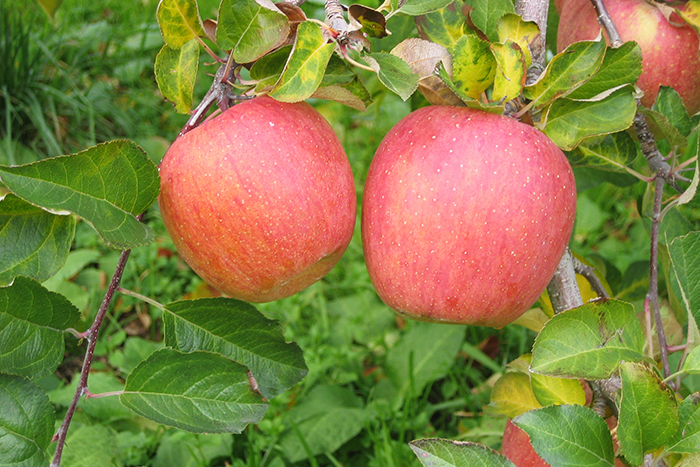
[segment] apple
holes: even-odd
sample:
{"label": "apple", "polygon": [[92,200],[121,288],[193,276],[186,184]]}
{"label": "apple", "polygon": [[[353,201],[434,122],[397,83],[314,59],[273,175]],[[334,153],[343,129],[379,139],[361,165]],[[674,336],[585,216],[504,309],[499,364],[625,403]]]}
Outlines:
{"label": "apple", "polygon": [[385,136],[370,166],[363,195],[362,236],[366,262],[371,280],[383,302],[398,312],[418,320],[502,327],[518,318],[538,299],[552,276],[563,254],[572,231],[576,204],[576,188],[571,168],[562,151],[541,132],[512,118],[463,107],[429,106],[413,112],[403,119]]}
{"label": "apple", "polygon": [[297,293],[325,276],[342,256],[351,238],[356,220],[356,195],[351,167],[341,144],[327,121],[308,103],[281,103],[269,97],[259,97],[236,105],[176,139],[160,163],[161,188],[159,203],[163,221],[181,256],[203,280],[230,297],[251,302],[264,302],[280,299]]}
{"label": "apple", "polygon": [[[636,41],[642,50],[642,73],[637,83],[638,87],[644,91],[644,96],[641,101],[644,106],[651,107],[655,101],[660,85],[671,86],[680,94],[690,114],[696,114],[700,109],[700,75],[699,40],[697,32],[674,14],[669,21],[656,6],[644,0],[617,0],[604,3],[623,41]],[[561,0],[557,2],[560,19],[558,30],[557,47],[560,52],[574,42],[595,39],[601,30],[595,10],[590,0]]]}
{"label": "apple", "polygon": [[509,419],[506,424],[503,436],[501,453],[518,467],[550,467],[550,464],[546,462],[536,453],[526,432],[517,426]]}

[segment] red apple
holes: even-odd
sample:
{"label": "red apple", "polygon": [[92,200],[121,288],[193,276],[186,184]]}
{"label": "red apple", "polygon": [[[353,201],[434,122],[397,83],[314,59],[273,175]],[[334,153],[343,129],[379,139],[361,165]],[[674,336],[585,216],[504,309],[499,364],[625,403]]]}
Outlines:
{"label": "red apple", "polygon": [[420,320],[492,326],[500,328],[516,319],[536,301],[551,278],[568,242],[573,226],[576,202],[575,182],[569,163],[560,149],[538,130],[511,118],[463,107],[432,106],[422,108],[405,117],[384,138],[369,168],[363,199],[362,232],[366,262],[371,279],[380,297],[394,310]]}
{"label": "red apple", "polygon": [[355,225],[356,197],[351,169],[343,148],[328,122],[307,103],[282,103],[267,97],[260,97],[239,104],[178,138],[169,149],[160,165],[161,187],[159,202],[164,223],[182,257],[202,279],[228,296],[251,302],[265,302],[293,295],[322,278],[340,259],[350,240]]}
{"label": "red apple", "polygon": [[550,467],[550,465],[541,458],[535,451],[526,432],[517,426],[509,419],[506,424],[503,437],[502,446],[502,454],[512,462],[517,467]]}
{"label": "red apple", "polygon": [[[699,40],[697,32],[689,25],[682,25],[682,19],[673,15],[679,24],[670,23],[658,8],[645,0],[617,0],[605,2],[606,8],[623,41],[637,41],[642,51],[642,72],[637,84],[645,93],[641,103],[647,107],[652,107],[661,85],[671,86],[679,93],[690,113],[694,114],[700,110],[700,75]],[[589,0],[559,0],[558,5],[560,16],[557,43],[560,52],[573,42],[595,39],[601,30],[595,10]]]}

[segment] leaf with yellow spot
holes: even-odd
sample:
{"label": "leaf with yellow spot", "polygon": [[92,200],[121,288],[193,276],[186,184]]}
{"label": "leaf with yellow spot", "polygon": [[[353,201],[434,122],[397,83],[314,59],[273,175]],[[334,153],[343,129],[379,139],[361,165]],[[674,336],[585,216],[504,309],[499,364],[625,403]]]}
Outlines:
{"label": "leaf with yellow spot", "polygon": [[195,0],[162,0],[159,4],[157,10],[157,18],[161,31],[164,42],[173,49],[177,49],[183,46],[197,36],[205,35],[205,33]]}
{"label": "leaf with yellow spot", "polygon": [[684,20],[699,32],[700,32],[700,0],[691,0],[684,4],[683,9],[675,9],[676,13]]}
{"label": "leaf with yellow spot", "polygon": [[500,18],[496,24],[496,28],[500,44],[510,40],[518,44],[525,57],[526,68],[531,65],[532,60],[528,45],[532,44],[536,36],[539,36],[539,29],[535,23],[530,21],[524,21],[521,16],[509,13]]}
{"label": "leaf with yellow spot", "polygon": [[297,31],[297,37],[291,54],[281,77],[269,95],[282,102],[297,102],[309,98],[319,86],[324,76],[325,69],[336,45],[332,43],[327,44],[319,27],[314,23],[307,21],[300,24]]}
{"label": "leaf with yellow spot", "polygon": [[462,12],[464,5],[463,1],[457,0],[444,8],[415,18],[416,27],[421,38],[425,39],[450,49],[455,46],[459,38],[470,32],[466,26],[466,18]]}
{"label": "leaf with yellow spot", "polygon": [[488,42],[484,41],[473,35],[465,35],[460,38],[451,51],[453,58],[453,67],[452,80],[457,89],[472,99],[478,99],[487,88],[493,84],[496,73],[497,64]]}
{"label": "leaf with yellow spot", "polygon": [[504,44],[491,44],[491,50],[498,66],[495,74],[494,87],[492,95],[492,100],[501,102],[507,102],[517,97],[521,92],[525,83],[526,73],[527,68],[522,50],[518,44],[510,40],[506,40]]}
{"label": "leaf with yellow spot", "polygon": [[159,88],[164,97],[175,105],[176,111],[183,114],[188,113],[192,107],[194,86],[199,62],[199,43],[193,39],[181,47],[175,49],[165,44],[156,57],[154,68],[156,80]]}
{"label": "leaf with yellow spot", "polygon": [[485,412],[492,415],[504,415],[510,418],[513,418],[530,410],[542,407],[535,396],[530,384],[530,380],[527,374],[519,372],[510,372],[505,374],[495,382],[491,395],[491,401],[489,405],[485,407]]}
{"label": "leaf with yellow spot", "polygon": [[554,377],[532,373],[531,376],[531,386],[536,398],[543,406],[554,405],[569,405],[574,404],[581,405],[585,405],[586,401],[586,397],[583,387],[578,379],[571,379]]}

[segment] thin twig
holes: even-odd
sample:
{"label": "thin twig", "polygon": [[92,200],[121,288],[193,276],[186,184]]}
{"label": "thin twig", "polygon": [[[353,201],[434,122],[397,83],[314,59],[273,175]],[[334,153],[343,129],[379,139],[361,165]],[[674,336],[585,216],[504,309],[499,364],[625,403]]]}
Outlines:
{"label": "thin twig", "polygon": [[598,21],[605,30],[610,41],[610,45],[614,48],[620,47],[623,43],[621,37],[607,11],[602,0],[591,0],[598,16]]}
{"label": "thin twig", "polygon": [[[88,346],[84,359],[77,388],[64,419],[58,431],[52,440],[57,442],[55,454],[50,467],[59,467],[69,427],[80,399],[87,391],[87,385],[88,375],[92,364],[96,342],[102,323],[115,293],[121,281],[131,250],[124,250],[121,254],[115,271],[98,312],[93,323],[86,333],[87,334]],[[136,217],[140,221],[143,217],[143,213]]]}
{"label": "thin twig", "polygon": [[590,285],[592,289],[599,297],[604,298],[609,298],[609,295],[602,282],[595,273],[595,268],[592,267],[583,263],[574,257],[573,260],[574,270],[576,274],[579,274],[586,278]]}

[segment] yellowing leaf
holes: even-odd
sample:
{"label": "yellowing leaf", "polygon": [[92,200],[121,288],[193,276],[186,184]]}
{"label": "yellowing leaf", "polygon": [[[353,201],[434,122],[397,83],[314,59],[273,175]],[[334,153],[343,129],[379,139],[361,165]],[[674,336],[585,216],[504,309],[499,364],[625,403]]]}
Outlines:
{"label": "yellowing leaf", "polygon": [[478,99],[481,95],[494,81],[497,66],[496,61],[489,47],[489,43],[478,38],[472,35],[465,35],[458,40],[452,51],[453,59],[453,67],[452,80],[456,88],[457,88],[470,98]]}
{"label": "yellowing leaf", "polygon": [[158,87],[165,98],[174,104],[177,112],[184,114],[188,113],[192,107],[194,86],[199,62],[199,43],[193,39],[179,48],[175,49],[165,44],[156,57],[154,69]]}
{"label": "yellowing leaf", "polygon": [[539,36],[539,29],[535,23],[530,21],[524,21],[519,15],[513,14],[505,14],[496,24],[496,29],[500,43],[505,43],[509,40],[518,44],[525,57],[526,67],[530,66],[532,62],[531,56],[528,45],[532,44],[536,36]]}
{"label": "yellowing leaf", "polygon": [[512,41],[508,40],[503,44],[491,44],[491,50],[496,60],[497,66],[492,97],[492,100],[506,102],[516,98],[521,92],[525,83],[526,73],[527,69],[523,53],[519,45]]}
{"label": "yellowing leaf", "polygon": [[159,4],[157,10],[157,17],[163,38],[166,44],[175,49],[179,48],[197,36],[201,36],[205,34],[195,0],[162,0]]}
{"label": "yellowing leaf", "polygon": [[531,376],[531,385],[536,398],[543,406],[571,404],[585,405],[586,401],[585,393],[580,381],[576,379],[560,378],[532,373]]}
{"label": "yellowing leaf", "polygon": [[495,415],[504,415],[510,418],[513,418],[530,410],[542,407],[535,396],[530,384],[530,380],[527,374],[516,372],[510,372],[505,374],[495,382],[491,395],[491,403],[485,408],[486,412]]}

